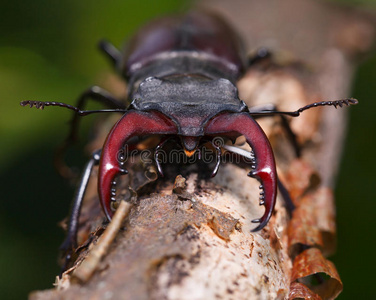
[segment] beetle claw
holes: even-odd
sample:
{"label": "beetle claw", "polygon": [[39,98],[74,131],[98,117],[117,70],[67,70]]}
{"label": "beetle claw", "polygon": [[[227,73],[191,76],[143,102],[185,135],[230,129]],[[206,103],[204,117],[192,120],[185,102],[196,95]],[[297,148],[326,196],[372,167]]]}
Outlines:
{"label": "beetle claw", "polygon": [[[257,231],[266,226],[272,214],[275,205],[277,186],[277,178],[274,157],[270,144],[265,134],[255,120],[247,113],[240,113],[236,114],[223,114],[216,117],[209,122],[205,130],[207,134],[217,134],[231,132],[236,132],[244,136],[251,147],[252,151],[246,155],[243,154],[244,151],[232,151],[245,156],[251,160],[251,166],[252,170],[247,175],[256,179],[261,183],[260,188],[262,191],[259,204],[265,206],[265,212],[261,218],[251,221],[254,223],[259,223],[259,225],[251,231]],[[224,147],[231,152],[232,147]]]}
{"label": "beetle claw", "polygon": [[99,180],[98,189],[102,207],[108,219],[111,220],[114,212],[111,207],[111,203],[116,199],[112,193],[113,188],[112,184],[117,175],[122,174],[126,174],[129,172],[123,167],[124,163],[123,159],[119,162],[117,154],[127,141],[134,136],[141,136],[153,134],[177,134],[177,128],[174,122],[167,118],[163,114],[156,112],[151,112],[129,111],[116,123],[109,134],[102,150],[101,159],[99,169]]}

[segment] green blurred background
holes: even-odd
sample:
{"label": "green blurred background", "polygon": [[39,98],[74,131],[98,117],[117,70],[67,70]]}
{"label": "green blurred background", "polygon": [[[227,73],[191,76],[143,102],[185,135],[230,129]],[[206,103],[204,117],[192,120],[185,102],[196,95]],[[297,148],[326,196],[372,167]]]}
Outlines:
{"label": "green blurred background", "polygon": [[[96,47],[98,41],[104,37],[118,46],[138,27],[146,21],[156,16],[187,8],[188,2],[172,0],[146,1],[124,0],[102,1],[44,0],[24,1],[0,1],[0,134],[1,138],[0,157],[0,178],[2,195],[0,205],[0,299],[24,299],[31,290],[50,288],[59,269],[57,265],[57,249],[64,236],[62,230],[57,227],[57,222],[63,219],[67,214],[73,191],[70,185],[58,176],[52,166],[53,150],[66,134],[66,124],[70,115],[69,111],[51,108],[44,112],[22,108],[18,104],[20,100],[50,100],[74,103],[77,96],[86,88],[100,81],[102,74],[111,72],[112,68],[104,56],[99,53]],[[374,151],[376,127],[376,105],[374,84],[376,80],[376,56],[365,62],[358,71],[352,96],[361,99],[361,104],[350,109],[351,123],[336,192],[338,216],[338,252],[332,259],[335,263],[346,287],[339,299],[353,299],[360,296],[364,299],[372,299],[373,269],[376,265],[373,250],[376,244],[373,231],[376,227],[374,213],[376,209],[373,188],[376,182],[376,160],[373,155]],[[348,1],[339,2],[354,3],[376,9],[375,1]],[[73,164],[82,165],[85,161],[84,156],[76,158]],[[89,128],[90,120],[83,127]]]}

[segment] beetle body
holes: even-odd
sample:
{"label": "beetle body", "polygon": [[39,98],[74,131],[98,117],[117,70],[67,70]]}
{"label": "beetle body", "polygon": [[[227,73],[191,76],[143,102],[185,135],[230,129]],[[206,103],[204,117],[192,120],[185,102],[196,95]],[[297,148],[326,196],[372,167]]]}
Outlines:
{"label": "beetle body", "polygon": [[168,17],[150,23],[140,30],[129,42],[120,61],[117,66],[124,77],[128,79],[131,86],[137,80],[142,80],[150,76],[163,77],[176,74],[198,74],[212,79],[225,78],[234,82],[240,77],[246,68],[246,55],[241,41],[233,30],[220,18],[214,15],[200,12],[192,12],[182,16]]}
{"label": "beetle body", "polygon": [[211,139],[215,136],[234,138],[240,135],[245,135],[254,152],[256,158],[251,175],[260,180],[263,189],[266,211],[263,217],[254,221],[260,223],[258,230],[265,226],[271,215],[275,202],[277,181],[273,154],[268,140],[258,124],[252,119],[244,102],[239,99],[235,82],[243,73],[246,68],[246,59],[241,42],[231,28],[221,19],[213,15],[195,12],[188,14],[181,18],[167,18],[151,24],[140,30],[132,40],[119,64],[123,75],[127,78],[130,85],[129,97],[132,101],[128,111],[113,128],[104,145],[101,158],[99,174],[99,192],[103,208],[108,218],[113,217],[110,202],[115,200],[111,195],[114,179],[118,173],[126,173],[117,160],[117,153],[126,141],[135,136],[154,134],[178,136],[187,155],[191,156],[199,146],[202,138]]}
{"label": "beetle body", "polygon": [[[20,105],[41,108],[48,106],[61,106],[75,111],[71,124],[71,130],[64,146],[71,144],[74,138],[79,116],[100,112],[115,112],[123,114],[108,135],[101,151],[95,153],[87,165],[76,193],[68,231],[68,237],[61,248],[72,251],[76,244],[76,237],[81,205],[93,166],[99,164],[98,190],[102,207],[109,221],[113,215],[112,202],[116,201],[116,176],[128,173],[119,155],[125,144],[133,137],[157,135],[162,138],[155,151],[156,163],[161,174],[162,170],[158,162],[158,152],[169,138],[179,140],[187,156],[191,156],[205,143],[219,136],[231,140],[243,135],[252,149],[249,175],[260,181],[260,205],[265,205],[265,212],[261,218],[251,221],[258,224],[253,231],[261,230],[268,222],[274,209],[277,191],[277,173],[272,149],[265,134],[253,117],[280,115],[297,116],[306,109],[319,106],[343,106],[357,103],[356,99],[317,102],[303,107],[293,112],[283,112],[270,108],[249,109],[245,103],[239,99],[236,81],[247,69],[247,60],[242,42],[229,25],[217,16],[202,12],[192,12],[179,17],[168,17],[153,22],[143,28],[136,34],[122,53],[108,43],[101,43],[102,49],[115,64],[119,72],[128,82],[128,99],[131,104],[126,108],[124,103],[119,101],[98,87],[93,87],[80,96],[77,107],[58,102],[24,101]],[[87,98],[100,101],[112,109],[107,110],[87,111],[81,110]],[[217,152],[217,164],[212,175],[216,174],[220,162],[221,152],[220,147],[213,144]],[[234,147],[226,148],[230,152]]]}

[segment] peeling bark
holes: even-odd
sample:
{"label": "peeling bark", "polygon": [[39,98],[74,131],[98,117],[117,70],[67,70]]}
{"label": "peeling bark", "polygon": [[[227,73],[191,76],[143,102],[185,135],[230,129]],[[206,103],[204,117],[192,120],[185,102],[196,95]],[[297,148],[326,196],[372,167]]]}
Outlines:
{"label": "peeling bark", "polygon": [[[166,178],[156,180],[155,169],[138,161],[129,166],[130,174],[120,183],[123,197],[132,203],[129,214],[125,216],[114,241],[106,244],[107,250],[96,264],[92,276],[84,277],[79,275],[87,260],[104,237],[103,231],[107,232],[97,198],[95,173],[85,200],[79,235],[80,247],[76,263],[51,290],[31,293],[30,299],[294,299],[333,299],[342,291],[342,284],[333,264],[323,257],[333,252],[335,247],[335,213],[332,191],[346,125],[346,109],[312,109],[290,123],[303,147],[302,159],[294,159],[294,153],[278,117],[264,119],[259,121],[270,139],[274,149],[280,178],[285,184],[297,208],[290,218],[282,198],[278,196],[275,212],[266,228],[256,233],[249,232],[256,226],[250,222],[264,213],[258,204],[259,182],[246,176],[248,170],[239,164],[222,164],[216,177],[209,180],[207,170],[198,164],[183,168],[168,166]],[[317,1],[286,0],[282,1],[208,1],[200,1],[198,6],[213,9],[227,17],[245,37],[250,50],[260,46],[284,49],[290,55],[283,55],[276,51],[275,60],[258,64],[247,73],[238,84],[241,98],[250,106],[265,103],[275,103],[280,110],[294,110],[314,101],[339,99],[348,95],[356,59],[371,49],[375,34],[375,18],[363,12],[340,8]],[[318,274],[327,274],[322,283],[312,288],[309,281]],[[138,195],[137,201],[127,188],[129,184]],[[174,184],[174,177],[183,174]],[[240,138],[238,144],[246,149]]]}

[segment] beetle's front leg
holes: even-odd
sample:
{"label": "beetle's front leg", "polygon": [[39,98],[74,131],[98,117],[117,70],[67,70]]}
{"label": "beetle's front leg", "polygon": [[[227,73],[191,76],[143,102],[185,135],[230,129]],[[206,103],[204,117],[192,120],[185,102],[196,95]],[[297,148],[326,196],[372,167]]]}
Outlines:
{"label": "beetle's front leg", "polygon": [[73,252],[77,247],[77,234],[82,204],[84,197],[93,168],[95,166],[99,164],[101,150],[98,150],[93,153],[92,158],[88,162],[85,167],[79,184],[73,199],[68,226],[67,234],[66,238],[60,247],[60,249],[63,253],[64,257],[64,261],[63,265],[62,270],[66,269],[70,261]]}
{"label": "beetle's front leg", "polygon": [[[120,101],[115,98],[107,91],[97,86],[92,86],[78,97],[77,106],[73,106],[62,102],[50,101],[35,101],[29,100],[23,101],[19,104],[22,106],[36,107],[38,109],[43,109],[48,106],[54,106],[66,108],[74,111],[75,113],[71,119],[69,132],[66,138],[60,146],[56,150],[54,158],[54,163],[57,170],[63,177],[70,178],[75,177],[73,171],[64,163],[64,155],[68,147],[77,141],[77,135],[80,117],[95,113],[114,112],[124,113],[126,109],[125,105]],[[86,105],[87,100],[92,99],[102,103],[111,109],[89,110],[91,111],[83,110]]]}
{"label": "beetle's front leg", "polygon": [[248,175],[259,180],[261,184],[260,188],[263,190],[261,194],[262,198],[260,204],[265,205],[265,213],[261,218],[251,221],[255,223],[260,223],[253,231],[261,230],[268,222],[272,214],[275,205],[277,190],[277,175],[273,152],[269,142],[264,132],[254,119],[248,113],[244,112],[242,113],[225,113],[217,116],[210,120],[205,128],[205,134],[210,135],[233,135],[234,133],[245,136],[248,143],[252,148],[255,158],[252,165],[252,170]]}
{"label": "beetle's front leg", "polygon": [[[64,156],[68,148],[77,141],[78,130],[79,126],[80,114],[74,114],[70,122],[70,128],[67,136],[63,142],[56,150],[54,159],[54,163],[56,168],[62,176],[68,178],[73,177],[73,173],[71,169],[65,164],[64,160]],[[87,104],[88,100],[94,100],[104,105],[109,108],[116,109],[125,109],[125,104],[118,100],[107,91],[97,86],[92,86],[82,93],[78,99],[76,106],[79,110],[83,110]]]}
{"label": "beetle's front leg", "polygon": [[[126,108],[124,104],[113,96],[109,92],[98,86],[92,86],[83,92],[77,100],[76,106],[79,110],[83,110],[87,104],[88,100],[94,100],[100,103],[109,108],[116,109],[124,109]],[[74,114],[70,122],[70,129],[66,139],[66,143],[71,143],[77,141],[77,135],[79,119],[80,116],[78,114]]]}

